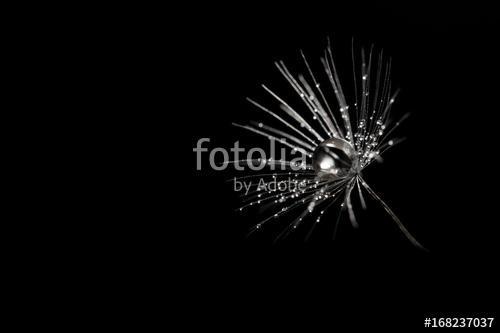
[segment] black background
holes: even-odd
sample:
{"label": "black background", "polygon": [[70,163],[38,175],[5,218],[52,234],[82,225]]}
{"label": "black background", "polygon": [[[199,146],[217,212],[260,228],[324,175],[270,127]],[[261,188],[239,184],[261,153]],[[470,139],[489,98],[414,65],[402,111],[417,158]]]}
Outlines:
{"label": "black background", "polygon": [[[167,75],[163,80],[175,83],[174,94],[166,93],[167,106],[161,119],[169,133],[168,146],[181,147],[172,158],[168,147],[167,162],[173,170],[165,175],[167,186],[161,193],[175,206],[165,205],[167,242],[175,245],[170,252],[179,264],[181,301],[180,307],[189,325],[192,320],[203,324],[239,328],[250,325],[270,329],[264,320],[271,319],[279,327],[290,325],[367,325],[386,327],[421,328],[426,316],[483,316],[497,310],[498,220],[496,185],[498,66],[498,47],[497,19],[491,8],[369,5],[345,5],[331,1],[322,3],[221,5],[199,6],[173,14],[181,18],[168,32],[175,36],[163,45],[177,59],[166,64]],[[372,42],[393,58],[393,84],[402,89],[394,108],[396,116],[411,111],[411,116],[398,132],[408,139],[385,156],[385,161],[366,173],[366,180],[388,203],[408,228],[430,252],[424,252],[412,247],[385,213],[374,201],[368,201],[368,211],[359,213],[360,228],[353,231],[347,219],[342,219],[338,235],[333,242],[330,237],[337,210],[331,210],[309,242],[303,240],[308,229],[299,230],[284,241],[272,244],[277,231],[265,231],[246,239],[247,229],[263,215],[239,214],[234,211],[239,201],[227,180],[232,174],[211,171],[205,154],[203,171],[196,171],[193,149],[200,137],[212,138],[207,147],[231,147],[235,139],[251,143],[252,136],[230,126],[233,121],[255,120],[263,116],[244,100],[248,95],[257,99],[266,94],[258,87],[263,82],[283,93],[290,89],[272,64],[281,59],[298,71],[305,71],[300,65],[299,49],[304,50],[313,66],[317,66],[328,35],[332,38],[337,67],[350,69],[350,39],[368,48]],[[188,160],[190,170],[189,183],[180,171]]]}

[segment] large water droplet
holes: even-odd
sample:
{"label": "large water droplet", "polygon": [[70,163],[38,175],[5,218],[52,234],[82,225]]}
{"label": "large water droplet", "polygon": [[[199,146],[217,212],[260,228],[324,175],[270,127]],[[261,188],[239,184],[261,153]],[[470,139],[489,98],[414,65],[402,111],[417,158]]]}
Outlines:
{"label": "large water droplet", "polygon": [[315,171],[320,178],[325,178],[338,179],[347,177],[355,173],[358,167],[358,160],[356,152],[350,143],[342,139],[336,138],[331,138],[318,145],[313,154],[312,160],[312,164]]}

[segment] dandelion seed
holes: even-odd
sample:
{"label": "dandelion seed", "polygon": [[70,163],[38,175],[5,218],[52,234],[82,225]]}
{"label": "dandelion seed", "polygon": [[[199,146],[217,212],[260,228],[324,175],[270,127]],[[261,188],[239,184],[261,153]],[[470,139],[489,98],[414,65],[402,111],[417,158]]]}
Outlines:
{"label": "dandelion seed", "polygon": [[[355,187],[364,208],[363,190],[380,204],[395,222],[405,236],[413,245],[422,248],[416,239],[411,235],[391,209],[371,188],[362,177],[362,171],[374,161],[379,160],[382,153],[389,147],[394,146],[396,141],[392,139],[387,141],[387,136],[399,125],[399,121],[383,136],[388,123],[389,112],[397,94],[391,91],[390,64],[385,62],[381,54],[372,57],[372,50],[367,58],[365,51],[361,50],[362,83],[354,86],[355,98],[351,102],[354,107],[351,111],[343,91],[333,58],[329,42],[322,63],[325,74],[314,74],[305,56],[301,53],[307,75],[293,75],[282,62],[277,62],[277,67],[305,106],[303,112],[298,109],[293,109],[278,95],[264,86],[265,90],[275,99],[281,103],[283,113],[273,112],[253,102],[255,106],[278,119],[286,130],[296,133],[287,132],[258,123],[259,131],[247,126],[239,126],[265,136],[277,133],[285,133],[280,142],[285,143],[285,137],[298,145],[292,151],[304,150],[309,160],[305,163],[281,161],[290,167],[300,165],[302,171],[295,174],[302,189],[289,189],[279,197],[271,191],[256,203],[274,202],[273,210],[278,211],[256,225],[257,229],[273,217],[277,218],[284,214],[290,216],[290,212],[302,209],[302,213],[291,222],[290,226],[293,230],[309,216],[316,216],[316,223],[331,204],[339,203],[342,212],[346,209],[352,226],[357,227],[357,223],[351,197]],[[321,76],[328,84],[325,89],[319,81]],[[333,90],[336,101],[327,99]],[[318,120],[313,128],[307,119]],[[287,201],[286,207],[277,207]],[[314,207],[322,207],[319,213]],[[332,110],[338,110],[336,115]],[[355,76],[359,71],[354,70]],[[268,165],[272,162],[269,158]]]}

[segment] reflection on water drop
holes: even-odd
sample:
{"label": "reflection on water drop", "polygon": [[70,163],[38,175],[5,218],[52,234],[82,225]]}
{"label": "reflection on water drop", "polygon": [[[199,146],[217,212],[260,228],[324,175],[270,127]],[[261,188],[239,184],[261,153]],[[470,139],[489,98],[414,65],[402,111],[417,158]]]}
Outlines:
{"label": "reflection on water drop", "polygon": [[358,171],[358,160],[356,152],[350,143],[342,139],[336,138],[331,138],[321,143],[315,150],[313,154],[312,161],[314,170],[320,178],[340,179],[352,175]]}

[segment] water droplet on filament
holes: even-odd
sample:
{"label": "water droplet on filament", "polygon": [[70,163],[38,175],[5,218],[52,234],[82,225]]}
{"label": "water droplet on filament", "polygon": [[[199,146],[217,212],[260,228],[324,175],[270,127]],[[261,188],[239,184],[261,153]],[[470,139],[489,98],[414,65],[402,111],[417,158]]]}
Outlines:
{"label": "water droplet on filament", "polygon": [[342,139],[336,138],[331,138],[318,145],[313,154],[312,159],[312,165],[319,178],[340,179],[350,176],[356,173],[358,169],[358,162],[357,153],[350,143]]}

